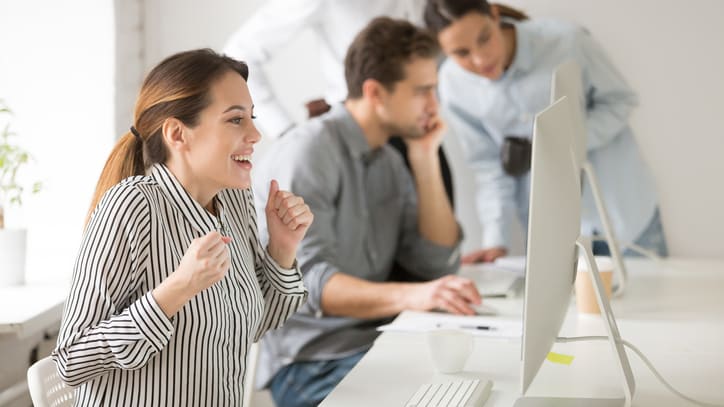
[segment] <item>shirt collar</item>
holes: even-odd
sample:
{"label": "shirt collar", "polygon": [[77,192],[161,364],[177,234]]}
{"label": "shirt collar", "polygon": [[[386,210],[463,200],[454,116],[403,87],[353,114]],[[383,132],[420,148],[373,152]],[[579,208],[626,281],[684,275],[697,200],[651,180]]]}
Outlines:
{"label": "shirt collar", "polygon": [[193,198],[188,193],[178,180],[164,164],[158,163],[151,167],[151,176],[158,184],[163,192],[171,203],[179,210],[194,229],[204,234],[214,230],[221,230],[221,224],[219,220],[224,218],[224,208],[220,200],[218,199],[219,195],[214,198],[214,202],[219,218],[212,215]]}
{"label": "shirt collar", "polygon": [[516,48],[513,60],[506,73],[511,73],[514,71],[527,71],[531,69],[532,65],[532,36],[529,29],[529,25],[524,22],[509,22],[515,27],[516,39]]}
{"label": "shirt collar", "polygon": [[362,129],[344,105],[343,102],[332,106],[329,115],[337,125],[341,138],[352,156],[366,161],[371,160],[375,155],[377,149],[373,150],[367,141]]}

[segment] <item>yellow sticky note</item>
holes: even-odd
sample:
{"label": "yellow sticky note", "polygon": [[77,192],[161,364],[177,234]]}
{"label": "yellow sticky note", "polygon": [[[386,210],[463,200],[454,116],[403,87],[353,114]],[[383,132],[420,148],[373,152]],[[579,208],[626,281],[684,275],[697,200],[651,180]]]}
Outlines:
{"label": "yellow sticky note", "polygon": [[553,352],[549,352],[547,356],[547,360],[554,363],[566,365],[570,365],[572,362],[574,358],[574,356],[555,353]]}

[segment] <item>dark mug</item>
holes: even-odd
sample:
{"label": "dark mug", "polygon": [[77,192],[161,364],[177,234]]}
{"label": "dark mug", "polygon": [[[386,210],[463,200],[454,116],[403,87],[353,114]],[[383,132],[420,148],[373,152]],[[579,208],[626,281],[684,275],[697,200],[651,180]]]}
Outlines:
{"label": "dark mug", "polygon": [[506,136],[501,149],[501,161],[504,171],[509,175],[518,177],[524,175],[530,170],[531,162],[531,141],[527,138],[511,136]]}

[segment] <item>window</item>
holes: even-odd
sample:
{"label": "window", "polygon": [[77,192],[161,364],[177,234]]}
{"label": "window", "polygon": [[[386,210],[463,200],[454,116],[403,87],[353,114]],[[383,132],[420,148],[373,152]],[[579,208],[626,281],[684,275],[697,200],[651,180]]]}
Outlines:
{"label": "window", "polygon": [[31,1],[11,0],[0,4],[0,50],[2,54],[0,66],[0,95],[14,112],[11,125],[17,136],[14,140],[31,153],[35,160],[19,175],[27,181],[40,180],[44,187],[38,195],[26,195],[22,208],[11,207],[6,209],[6,226],[28,228],[26,276],[27,282],[69,282],[80,241],[85,216],[97,178],[117,135],[114,130],[114,33],[113,0]]}

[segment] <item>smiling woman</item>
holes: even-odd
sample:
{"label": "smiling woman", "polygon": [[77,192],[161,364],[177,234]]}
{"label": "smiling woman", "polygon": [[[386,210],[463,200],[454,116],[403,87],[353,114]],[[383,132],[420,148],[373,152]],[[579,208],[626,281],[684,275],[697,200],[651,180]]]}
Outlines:
{"label": "smiling woman", "polygon": [[[278,328],[301,306],[308,294],[295,260],[296,248],[314,218],[303,200],[271,184],[266,213],[270,236],[268,248],[262,247],[257,236],[256,215],[249,186],[253,146],[261,139],[252,121],[253,104],[246,83],[247,65],[207,49],[180,53],[163,60],[145,79],[135,110],[135,123],[114,147],[99,180],[77,260],[54,357],[63,381],[77,387],[75,395],[85,405],[241,405],[248,348],[268,330]],[[161,391],[146,386],[162,381]]]}
{"label": "smiling woman", "polygon": [[[178,160],[168,156],[168,150],[164,137],[169,136],[169,142],[176,146],[181,142],[187,141],[179,138],[183,130],[187,131],[188,142],[194,143],[198,135],[207,133],[214,119],[204,121],[203,126],[199,126],[203,115],[219,114],[213,110],[203,111],[212,103],[211,95],[217,93],[226,99],[230,98],[227,92],[244,93],[250,106],[250,97],[245,83],[249,71],[245,64],[227,57],[217,56],[210,49],[177,54],[168,58],[149,73],[144,82],[134,112],[135,124],[119,141],[111,153],[101,175],[91,204],[90,211],[94,209],[103,194],[113,185],[127,177],[135,175],[143,175],[148,167],[157,163],[165,163],[169,157],[173,160],[172,166],[183,166]],[[218,83],[223,80],[227,86],[232,81],[236,85],[225,93]],[[189,154],[198,155],[196,149],[189,153],[190,149],[183,149],[183,158],[190,158]],[[208,60],[202,69],[193,65],[201,60]],[[223,105],[223,101],[216,100],[216,105]],[[258,142],[258,132],[255,139],[251,144]]]}

